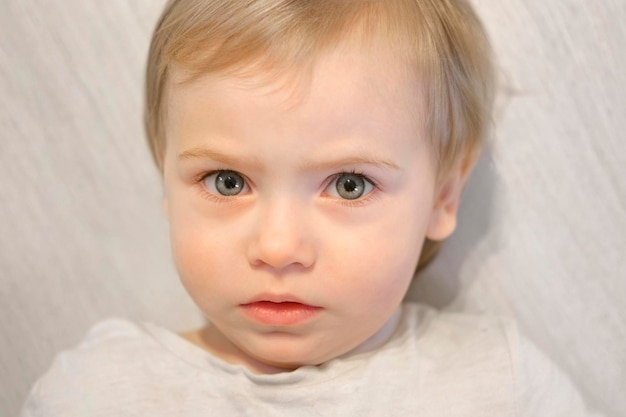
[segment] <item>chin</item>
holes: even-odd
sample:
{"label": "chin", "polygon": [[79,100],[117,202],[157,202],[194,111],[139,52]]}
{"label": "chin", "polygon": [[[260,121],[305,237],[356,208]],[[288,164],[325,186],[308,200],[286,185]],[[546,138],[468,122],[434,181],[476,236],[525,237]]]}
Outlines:
{"label": "chin", "polygon": [[[260,341],[249,349],[244,350],[248,355],[259,363],[260,368],[266,367],[275,368],[275,372],[291,371],[303,366],[317,366],[339,355],[333,355],[329,353],[323,354],[319,348],[320,344],[304,339],[298,339],[291,335],[282,335],[277,333],[269,335],[271,340]],[[263,372],[267,372],[267,370],[259,369]]]}

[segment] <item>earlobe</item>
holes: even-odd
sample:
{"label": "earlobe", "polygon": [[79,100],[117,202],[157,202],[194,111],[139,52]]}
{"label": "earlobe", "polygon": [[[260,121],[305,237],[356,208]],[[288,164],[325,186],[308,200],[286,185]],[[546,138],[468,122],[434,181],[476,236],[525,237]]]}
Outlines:
{"label": "earlobe", "polygon": [[437,196],[428,227],[426,237],[435,241],[440,241],[449,237],[454,231],[456,227],[456,222],[460,195],[453,184],[446,184],[441,190]]}
{"label": "earlobe", "polygon": [[456,214],[452,215],[449,213],[433,214],[433,220],[432,218],[427,231],[426,237],[431,240],[436,241],[440,241],[444,240],[450,236],[454,231],[456,227]]}
{"label": "earlobe", "polygon": [[429,225],[427,230],[426,237],[432,240],[439,241],[446,239],[453,233],[456,228],[458,211],[463,190],[470,173],[475,163],[475,158],[471,157],[465,157],[450,173],[442,185],[438,188]]}

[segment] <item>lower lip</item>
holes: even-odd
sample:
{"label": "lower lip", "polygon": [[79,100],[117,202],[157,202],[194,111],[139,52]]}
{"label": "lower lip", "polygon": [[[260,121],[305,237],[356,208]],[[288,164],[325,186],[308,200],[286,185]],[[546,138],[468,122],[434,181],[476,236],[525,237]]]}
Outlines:
{"label": "lower lip", "polygon": [[294,302],[287,302],[277,303],[266,301],[247,304],[241,306],[244,312],[247,316],[260,323],[265,325],[282,326],[290,326],[300,324],[310,320],[320,312],[321,308]]}

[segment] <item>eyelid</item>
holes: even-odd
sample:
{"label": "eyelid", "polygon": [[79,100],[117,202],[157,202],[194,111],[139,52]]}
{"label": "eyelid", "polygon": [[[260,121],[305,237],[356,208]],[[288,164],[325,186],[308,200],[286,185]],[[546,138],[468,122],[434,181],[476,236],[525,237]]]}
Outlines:
{"label": "eyelid", "polygon": [[352,200],[343,198],[337,194],[338,195],[329,195],[334,199],[343,204],[351,206],[357,206],[362,205],[370,201],[377,193],[380,189],[378,183],[367,175],[364,174],[355,170],[350,171],[343,171],[331,176],[330,179],[323,189],[326,194],[331,187],[335,187],[338,180],[344,175],[353,175],[361,177],[365,182],[369,183],[372,187],[370,191],[357,198]]}
{"label": "eyelid", "polygon": [[[224,169],[214,169],[202,172],[193,178],[195,187],[203,197],[208,198],[218,203],[230,201],[231,202],[236,199],[243,197],[249,194],[251,187],[249,179],[242,173],[236,170],[223,168]],[[217,192],[213,192],[206,187],[204,181],[209,177],[224,172],[233,172],[240,176],[244,181],[244,187],[240,194],[229,196],[223,195]]]}
{"label": "eyelid", "polygon": [[[248,196],[252,187],[252,183],[245,175],[238,171],[231,169],[224,168],[222,169],[214,169],[202,172],[194,177],[194,183],[196,190],[200,193],[202,197],[207,198],[217,203],[232,203],[244,197]],[[326,194],[327,189],[335,185],[337,180],[343,175],[350,174],[358,176],[371,185],[372,189],[362,196],[352,200],[342,198],[339,196],[329,196],[335,201],[340,204],[350,207],[356,207],[365,205],[377,198],[380,190],[379,183],[367,175],[356,170],[347,170],[331,175],[325,184],[323,189]],[[209,191],[204,183],[207,177],[226,171],[235,172],[243,178],[245,183],[245,187],[242,193],[231,196],[227,196]]]}

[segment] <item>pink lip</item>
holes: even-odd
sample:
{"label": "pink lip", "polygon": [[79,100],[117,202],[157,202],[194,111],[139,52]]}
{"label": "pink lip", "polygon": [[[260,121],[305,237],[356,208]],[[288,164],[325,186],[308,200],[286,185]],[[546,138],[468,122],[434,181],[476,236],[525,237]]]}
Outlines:
{"label": "pink lip", "polygon": [[261,324],[273,326],[291,326],[303,323],[311,319],[321,311],[320,307],[308,305],[300,302],[291,297],[270,297],[263,299],[258,299],[255,301],[240,305],[245,315]]}

